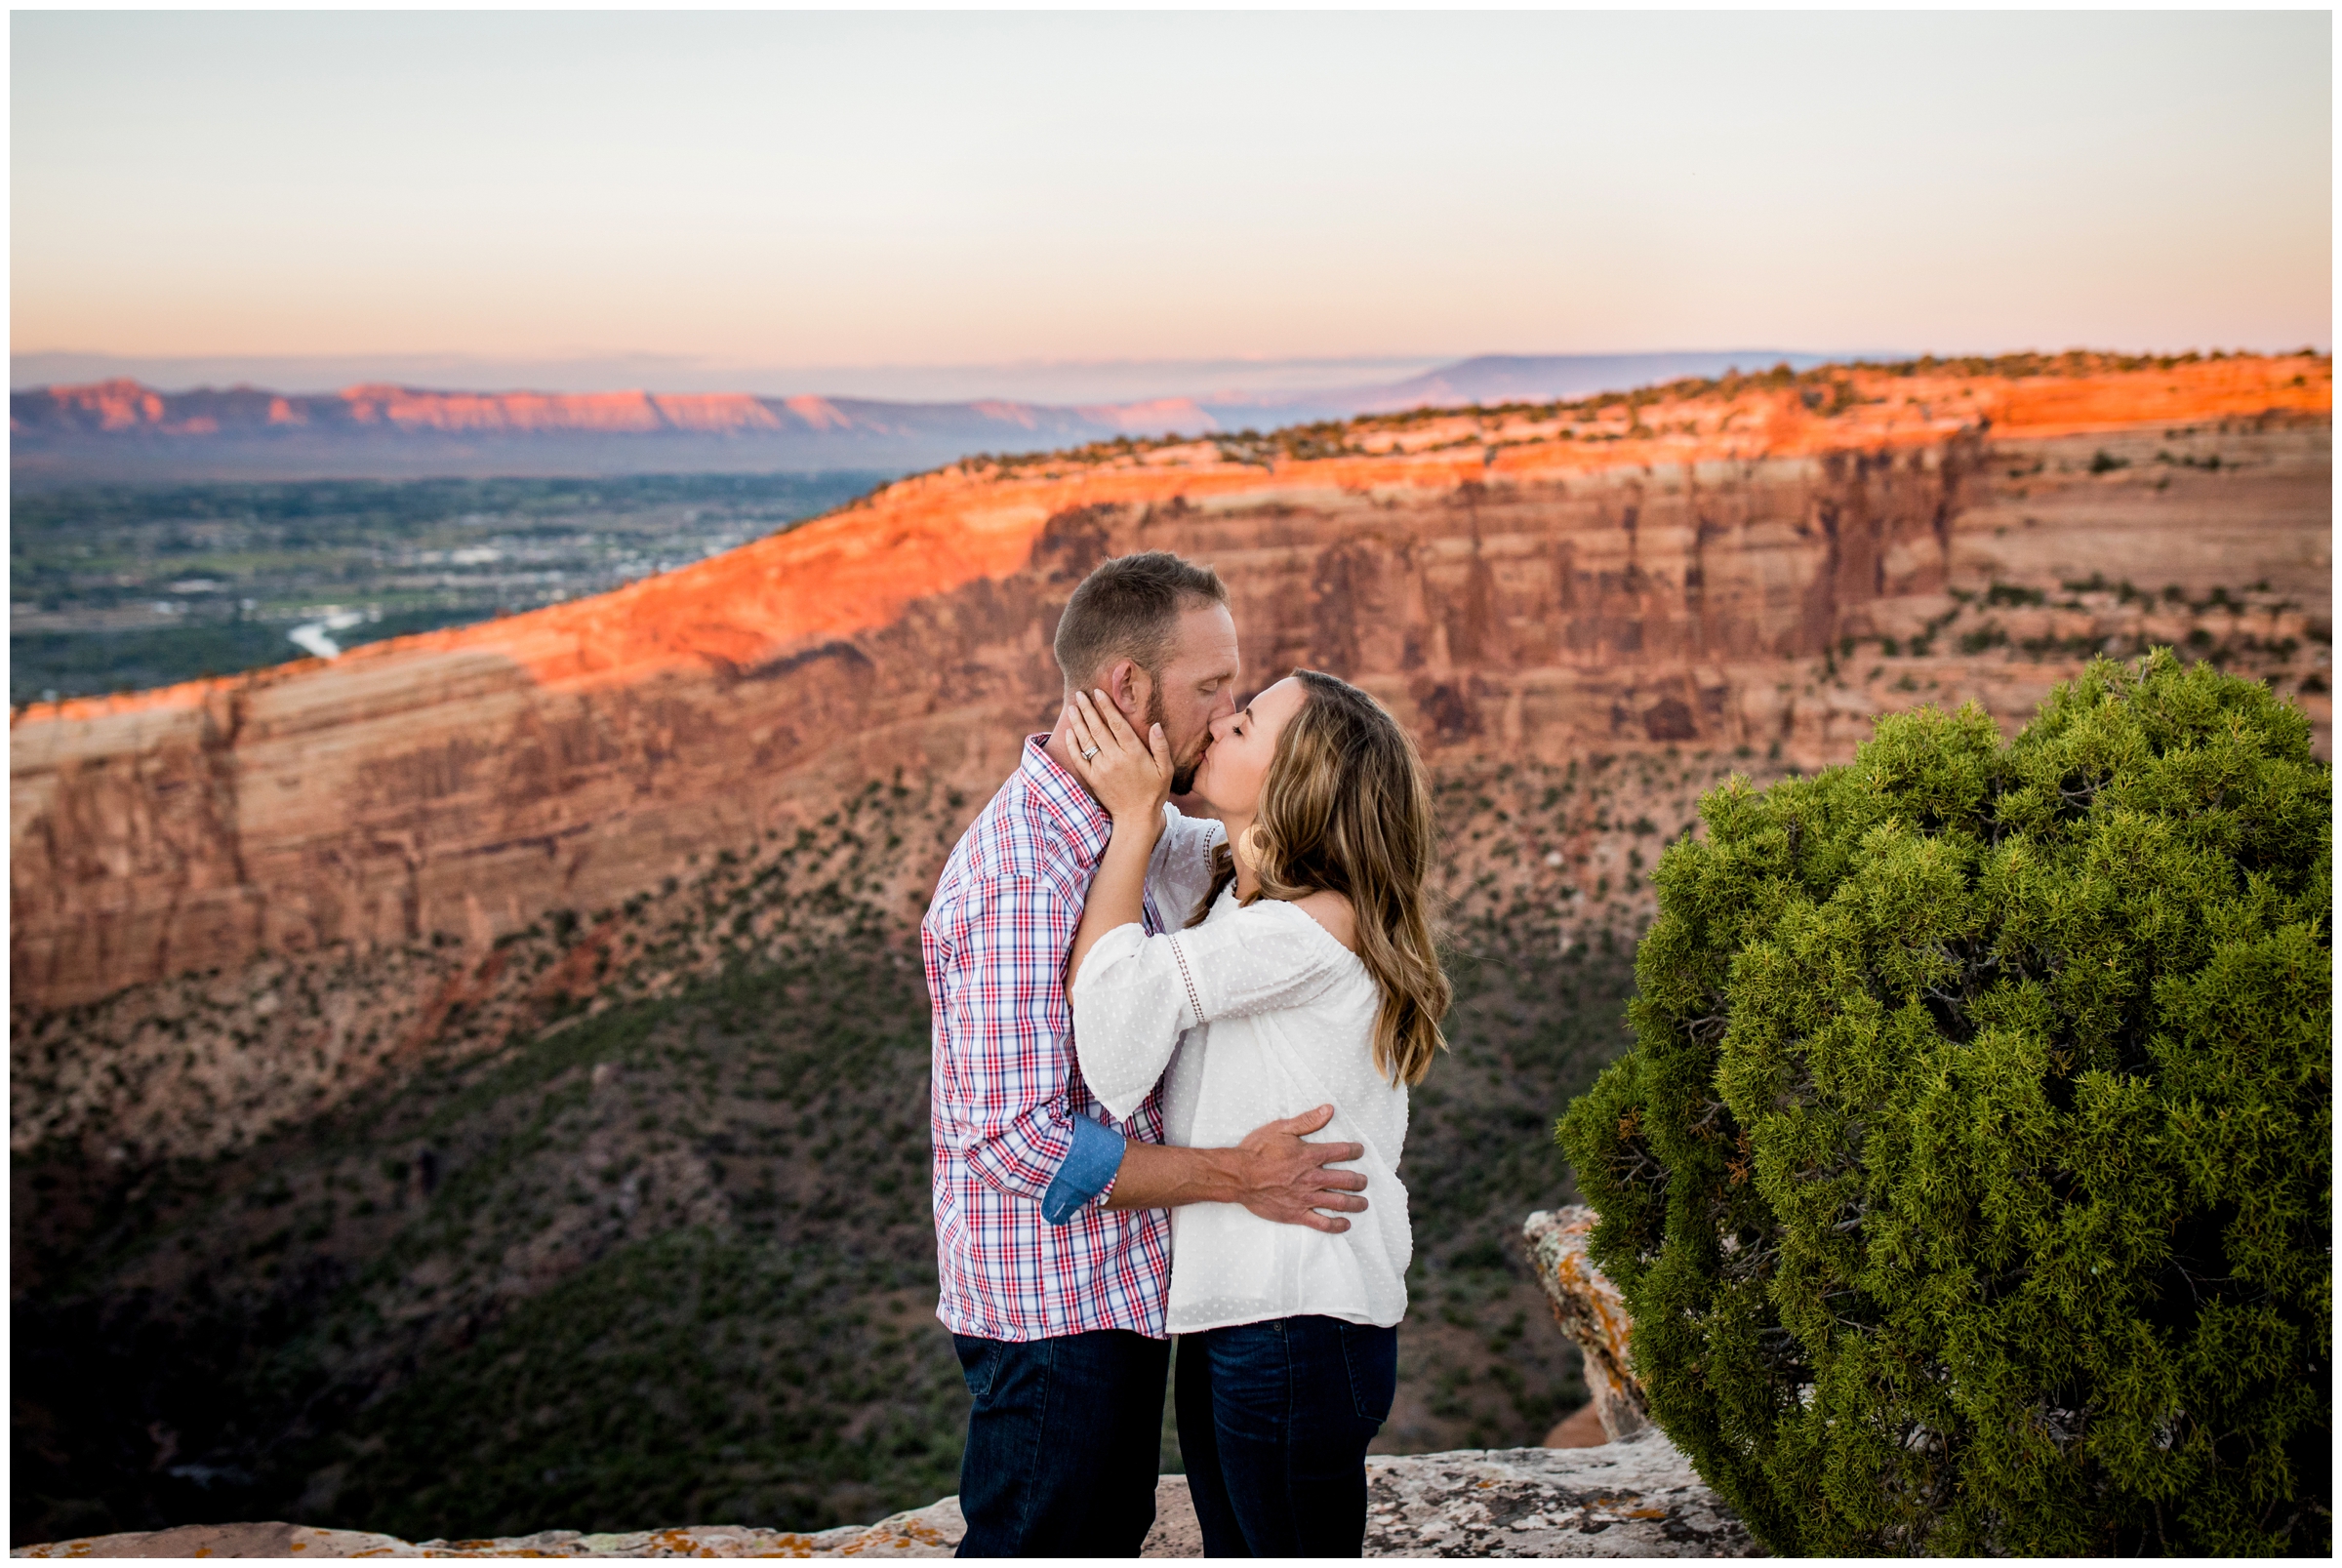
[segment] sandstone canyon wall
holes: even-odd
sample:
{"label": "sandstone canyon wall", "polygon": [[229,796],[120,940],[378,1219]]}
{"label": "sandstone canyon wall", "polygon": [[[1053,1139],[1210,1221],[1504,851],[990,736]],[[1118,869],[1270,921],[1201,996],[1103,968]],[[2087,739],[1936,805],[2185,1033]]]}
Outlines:
{"label": "sandstone canyon wall", "polygon": [[[329,953],[349,964],[441,943],[478,954],[553,909],[599,910],[644,895],[716,848],[796,831],[871,780],[913,781],[963,822],[1010,768],[1019,736],[1049,725],[1059,691],[1048,643],[1065,594],[1105,554],[1158,546],[1214,563],[1229,580],[1252,675],[1308,663],[1358,680],[1417,730],[1436,767],[1696,752],[1760,771],[1842,760],[1882,709],[1976,698],[2011,729],[2090,653],[2165,641],[2273,679],[2306,705],[2330,745],[2330,359],[2291,357],[2014,377],[1861,371],[1553,408],[1365,419],[1305,444],[1118,445],[1012,465],[964,465],[900,482],[837,514],[603,597],[229,680],[20,710],[12,720],[12,961],[16,1041],[71,1039],[58,1012],[171,977]],[[904,847],[886,874],[888,904],[914,919],[949,832]]]}
{"label": "sandstone canyon wall", "polygon": [[[2158,422],[2309,404],[2278,361],[2256,387],[2126,388],[2116,376],[2029,388],[2016,417],[1921,420],[1864,441],[1853,420],[1801,419],[1748,442],[1611,449],[1555,443],[1239,466],[1211,449],[1170,449],[1169,460],[1004,478],[954,471],[903,482],[847,512],[597,600],[235,679],[21,712],[13,722],[12,972],[20,996],[51,1004],[272,950],[515,928],[556,900],[594,905],[630,894],[684,846],[793,817],[841,782],[908,770],[978,787],[997,780],[1021,727],[1046,725],[1058,684],[1047,649],[1057,602],[1099,557],[1159,546],[1216,562],[1231,582],[1252,669],[1314,663],[1376,688],[1431,744],[1561,756],[1588,745],[1792,742],[1809,765],[1841,748],[1855,731],[1778,696],[1777,665],[1822,654],[1843,637],[1918,632],[1959,575],[1996,581],[2124,566],[2150,587],[2281,579],[2306,617],[2324,613],[2323,438],[2263,437],[2267,456],[2226,481],[2183,469],[2180,487],[2008,482],[2053,422],[2120,411],[2133,390]],[[2007,676],[2020,705],[2039,676]]]}

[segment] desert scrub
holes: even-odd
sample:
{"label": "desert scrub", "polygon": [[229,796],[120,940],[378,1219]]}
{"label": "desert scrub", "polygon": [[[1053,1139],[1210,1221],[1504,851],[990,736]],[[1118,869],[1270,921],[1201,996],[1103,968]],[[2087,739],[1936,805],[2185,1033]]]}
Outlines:
{"label": "desert scrub", "polygon": [[1660,915],[1638,953],[1632,1048],[1562,1118],[1558,1135],[1600,1220],[1591,1247],[1634,1311],[1635,1362],[1662,1427],[1774,1550],[1829,1553],[2320,1552],[2330,1543],[2330,768],[2312,759],[2309,722],[2264,688],[2157,652],[2133,667],[2100,661],[2054,694],[2011,745],[1978,708],[1883,718],[1852,764],[1757,791],[1734,782],[1705,798],[1709,837],[1673,844],[1656,871]]}

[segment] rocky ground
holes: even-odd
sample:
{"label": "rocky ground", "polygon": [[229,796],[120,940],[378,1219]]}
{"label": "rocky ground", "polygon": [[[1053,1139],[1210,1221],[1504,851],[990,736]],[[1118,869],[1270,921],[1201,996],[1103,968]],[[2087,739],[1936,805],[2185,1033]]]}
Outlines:
{"label": "rocky ground", "polygon": [[[1693,1557],[1760,1555],[1748,1532],[1663,1438],[1591,1448],[1480,1450],[1369,1459],[1368,1557]],[[952,1555],[966,1527],[954,1497],[870,1524],[809,1534],[710,1525],[597,1535],[553,1529],[520,1537],[410,1543],[388,1535],[273,1523],[199,1526],[55,1542],[16,1548],[19,1557],[292,1556],[314,1557],[941,1557]],[[1141,1554],[1148,1557],[1201,1557],[1203,1545],[1183,1476],[1165,1476],[1157,1489],[1157,1520]]]}

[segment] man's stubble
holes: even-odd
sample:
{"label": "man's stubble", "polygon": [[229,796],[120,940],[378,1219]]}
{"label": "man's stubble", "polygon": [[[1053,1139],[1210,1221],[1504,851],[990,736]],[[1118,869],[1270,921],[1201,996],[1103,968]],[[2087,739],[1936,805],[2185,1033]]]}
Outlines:
{"label": "man's stubble", "polygon": [[[1203,755],[1199,749],[1194,760],[1181,765],[1175,760],[1170,793],[1175,796],[1187,796],[1191,791]],[[1151,680],[1149,707],[1147,721],[1148,726],[1162,725],[1167,739],[1169,730],[1161,698],[1161,687],[1159,679]],[[1203,733],[1208,745],[1210,731],[1208,724]]]}

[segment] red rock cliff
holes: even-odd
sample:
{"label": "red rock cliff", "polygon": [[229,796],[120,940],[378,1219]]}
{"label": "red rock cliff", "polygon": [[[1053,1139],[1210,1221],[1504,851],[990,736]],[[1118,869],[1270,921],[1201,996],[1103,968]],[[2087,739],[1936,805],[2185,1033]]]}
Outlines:
{"label": "red rock cliff", "polygon": [[[2015,722],[2114,625],[2155,634],[2175,601],[2043,604],[2070,578],[2262,591],[2228,630],[2257,649],[2328,636],[2330,360],[2294,357],[2028,378],[1843,372],[1828,391],[1759,382],[1607,406],[1359,420],[1320,458],[1219,444],[1091,454],[918,476],[833,516],[603,597],[229,680],[26,710],[12,721],[12,975],[20,1011],[254,956],[453,933],[477,941],[527,924],[547,907],[608,905],[655,882],[699,847],[821,813],[841,787],[899,769],[989,793],[1026,730],[1047,727],[1058,692],[1048,641],[1065,593],[1104,554],[1158,546],[1213,562],[1230,581],[1252,672],[1309,663],[1358,679],[1417,728],[1431,750],[1565,758],[1584,748],[1777,746],[1810,766],[1845,753],[1883,705],[1976,696]],[[1966,656],[1933,644],[1964,601],[1997,583],[2010,589],[2008,619]],[[2152,460],[2182,428],[2235,448],[2224,471]],[[1895,647],[1900,685],[1836,667],[1853,638]],[[726,418],[716,398],[706,411],[612,409],[611,418]]]}

